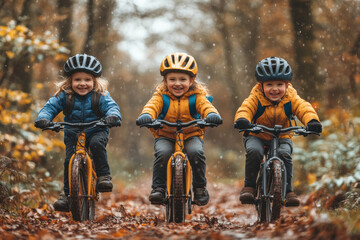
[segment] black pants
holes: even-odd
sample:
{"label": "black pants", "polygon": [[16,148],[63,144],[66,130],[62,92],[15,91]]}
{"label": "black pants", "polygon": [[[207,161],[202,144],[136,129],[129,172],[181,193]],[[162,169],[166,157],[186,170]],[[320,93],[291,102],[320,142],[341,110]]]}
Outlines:
{"label": "black pants", "polygon": [[[206,169],[206,160],[205,155],[203,149],[203,140],[199,137],[192,137],[184,141],[184,151],[187,155],[192,169],[193,177],[193,187],[196,188],[206,187],[207,180],[205,175]],[[167,138],[162,137],[156,139],[154,144],[155,154],[155,158],[153,169],[153,179],[152,188],[161,187],[166,189],[167,169],[167,164],[169,159],[174,152],[175,144],[175,140]]]}
{"label": "black pants", "polygon": [[[86,142],[85,146],[90,150],[95,167],[95,172],[96,170],[97,177],[108,175],[110,175],[110,169],[109,164],[107,158],[106,146],[108,141],[108,133],[105,131],[97,131],[86,137]],[[66,147],[66,155],[64,165],[64,193],[69,196],[68,166],[71,157],[75,152],[76,148],[77,138],[76,134],[67,134],[64,140]]]}
{"label": "black pants", "polygon": [[[260,167],[260,165],[264,155],[264,146],[270,146],[270,141],[266,141],[254,136],[249,136],[244,138],[244,142],[246,150],[246,156],[245,177],[245,181],[244,183],[245,187],[251,187],[256,188],[256,180]],[[287,176],[287,182],[286,193],[293,191],[292,186],[293,167],[293,163],[291,155],[293,150],[293,145],[291,139],[284,138],[279,140],[280,144],[278,151],[279,156],[284,162],[286,170]]]}

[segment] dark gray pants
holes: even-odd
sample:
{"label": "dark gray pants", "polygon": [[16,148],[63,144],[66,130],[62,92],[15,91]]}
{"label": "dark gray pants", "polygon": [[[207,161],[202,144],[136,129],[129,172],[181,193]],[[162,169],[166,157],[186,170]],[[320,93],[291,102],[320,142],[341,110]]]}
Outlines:
{"label": "dark gray pants", "polygon": [[[187,155],[192,169],[193,177],[193,187],[196,188],[205,187],[207,182],[205,175],[206,169],[206,160],[203,149],[203,140],[199,137],[192,137],[184,141],[184,151]],[[154,145],[155,154],[155,159],[153,167],[153,177],[152,188],[161,187],[166,189],[167,168],[167,164],[169,159],[174,152],[175,146],[175,140],[163,137],[156,139]]]}
{"label": "dark gray pants", "polygon": [[[256,184],[256,180],[260,167],[260,165],[264,155],[264,146],[270,146],[270,141],[266,141],[259,138],[255,136],[248,136],[244,138],[244,142],[246,150],[245,180],[245,187],[251,187],[255,188]],[[284,162],[287,174],[287,181],[288,183],[286,189],[286,193],[292,191],[293,164],[291,155],[293,150],[293,145],[291,140],[286,138],[286,139],[279,139],[280,145],[278,151],[279,156]]]}
{"label": "dark gray pants", "polygon": [[[85,146],[90,150],[95,167],[97,177],[108,175],[110,175],[110,169],[109,164],[107,158],[106,146],[108,142],[108,132],[104,131],[98,131],[86,137],[86,142]],[[67,136],[64,140],[66,147],[66,155],[64,165],[64,191],[67,196],[69,193],[68,170],[68,167],[71,156],[75,153],[77,138],[76,134],[69,134],[69,132]]]}

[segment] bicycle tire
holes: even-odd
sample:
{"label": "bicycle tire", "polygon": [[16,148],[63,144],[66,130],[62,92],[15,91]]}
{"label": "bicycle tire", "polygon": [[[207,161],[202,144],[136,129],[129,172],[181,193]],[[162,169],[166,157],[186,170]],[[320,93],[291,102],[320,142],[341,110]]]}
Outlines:
{"label": "bicycle tire", "polygon": [[185,189],[186,185],[185,186],[184,164],[184,160],[182,156],[178,154],[175,158],[174,174],[173,179],[173,211],[174,221],[177,223],[181,223],[185,221],[186,209]]}
{"label": "bicycle tire", "polygon": [[282,178],[282,168],[281,163],[279,160],[275,160],[271,163],[273,164],[272,171],[272,190],[271,194],[273,195],[272,203],[272,207],[271,220],[272,221],[276,220],[280,218],[281,209],[282,205],[282,193],[283,189]]}
{"label": "bicycle tire", "polygon": [[[261,176],[259,176],[257,181],[256,192],[257,196],[256,197],[256,208],[258,215],[258,221],[261,223],[266,222],[266,208],[265,199],[263,198],[261,193],[263,192]],[[259,175],[260,175],[262,171],[260,168]]]}
{"label": "bicycle tire", "polygon": [[84,156],[80,155],[76,155],[73,160],[73,163],[71,167],[71,183],[70,202],[70,206],[73,219],[77,221],[83,221],[89,219],[89,203],[87,197],[86,198],[87,192],[87,172],[82,163]]}
{"label": "bicycle tire", "polygon": [[95,185],[96,181],[94,176],[92,176],[92,184],[93,184],[91,192],[91,198],[87,201],[89,201],[89,220],[94,220],[95,218],[95,201],[97,193],[96,194]]}

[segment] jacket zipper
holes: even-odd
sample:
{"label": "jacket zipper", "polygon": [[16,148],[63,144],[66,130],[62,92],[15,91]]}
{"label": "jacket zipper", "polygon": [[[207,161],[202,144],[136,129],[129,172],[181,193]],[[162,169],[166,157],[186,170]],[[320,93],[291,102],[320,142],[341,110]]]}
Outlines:
{"label": "jacket zipper", "polygon": [[177,119],[180,120],[180,98],[178,98],[178,115]]}
{"label": "jacket zipper", "polygon": [[84,111],[85,99],[81,99],[82,101],[82,120],[83,124],[85,119],[84,118]]}
{"label": "jacket zipper", "polygon": [[274,105],[274,119],[273,117],[274,122],[273,126],[277,125],[276,124],[276,109],[278,105],[276,105],[278,104]]}

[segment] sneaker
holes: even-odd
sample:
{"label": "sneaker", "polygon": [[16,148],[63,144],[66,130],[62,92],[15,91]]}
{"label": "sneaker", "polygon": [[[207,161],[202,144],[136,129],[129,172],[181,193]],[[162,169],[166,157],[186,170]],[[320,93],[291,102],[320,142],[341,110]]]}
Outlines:
{"label": "sneaker", "polygon": [[241,190],[240,195],[240,200],[242,204],[253,204],[254,202],[256,192],[255,188],[251,187],[245,187]]}
{"label": "sneaker", "polygon": [[63,193],[61,193],[59,198],[53,205],[53,206],[55,210],[55,211],[68,212],[69,212],[70,208],[69,207],[69,198]]}
{"label": "sneaker", "polygon": [[149,200],[151,203],[152,204],[161,204],[165,202],[166,201],[165,196],[166,190],[164,188],[158,187],[152,190],[149,196]]}
{"label": "sneaker", "polygon": [[194,201],[196,205],[202,206],[206,205],[209,201],[209,194],[206,188],[204,187],[202,188],[194,188]]}
{"label": "sneaker", "polygon": [[288,207],[295,207],[300,205],[300,203],[299,199],[298,199],[296,194],[293,192],[288,192],[286,195],[285,202],[285,206]]}
{"label": "sneaker", "polygon": [[112,192],[113,185],[111,179],[113,178],[109,175],[105,175],[107,176],[102,176],[98,177],[97,182],[97,191],[100,192]]}

